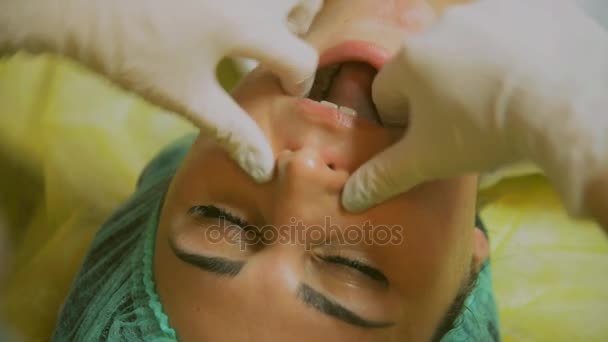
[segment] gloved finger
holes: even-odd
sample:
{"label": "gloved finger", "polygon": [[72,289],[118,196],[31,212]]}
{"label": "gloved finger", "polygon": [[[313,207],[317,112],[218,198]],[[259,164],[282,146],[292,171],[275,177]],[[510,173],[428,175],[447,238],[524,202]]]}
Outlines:
{"label": "gloved finger", "polygon": [[378,204],[404,192],[424,181],[435,178],[441,169],[443,161],[438,159],[437,155],[433,152],[432,139],[429,134],[420,130],[409,133],[400,141],[379,154],[367,162],[352,174],[346,184],[342,194],[342,204],[350,212],[360,212]]}
{"label": "gloved finger", "polygon": [[409,110],[408,101],[408,95],[405,90],[407,88],[404,82],[410,82],[412,77],[410,69],[404,56],[405,52],[404,49],[386,64],[382,68],[374,80],[372,87],[372,97],[382,124],[387,125],[402,126],[406,126],[408,119],[407,114]]}
{"label": "gloved finger", "polygon": [[257,124],[216,82],[212,82],[201,90],[201,94],[197,98],[198,103],[192,106],[194,113],[193,121],[204,133],[208,134],[216,140],[230,156],[246,172],[256,181],[260,183],[268,181],[272,178],[274,166],[274,155],[270,144]]}
{"label": "gloved finger", "polygon": [[407,124],[408,116],[403,114],[411,111],[413,99],[420,101],[424,99],[429,100],[428,78],[429,69],[435,66],[429,63],[429,59],[433,58],[433,54],[429,52],[427,38],[421,33],[414,36],[409,36],[404,39],[402,47],[399,51],[379,72],[372,85],[372,96],[382,123],[403,126]]}
{"label": "gloved finger", "polygon": [[274,26],[256,33],[251,39],[244,40],[243,46],[236,52],[241,55],[258,60],[262,65],[280,78],[283,89],[289,94],[296,96],[302,96],[309,92],[313,82],[318,63],[318,52],[311,46],[285,28],[278,30]]}
{"label": "gloved finger", "polygon": [[288,16],[288,26],[291,32],[299,36],[302,36],[307,33],[314,19],[323,6],[324,0],[303,0],[299,1],[295,8],[291,10]]}

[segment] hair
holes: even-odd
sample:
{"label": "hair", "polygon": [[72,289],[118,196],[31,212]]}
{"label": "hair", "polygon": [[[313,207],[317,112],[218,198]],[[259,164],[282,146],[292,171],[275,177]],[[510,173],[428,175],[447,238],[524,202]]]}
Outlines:
{"label": "hair", "polygon": [[432,339],[433,342],[439,342],[443,337],[446,334],[457,326],[458,319],[466,308],[465,303],[477,284],[479,272],[477,272],[474,262],[472,262],[469,275],[466,279],[463,286],[460,289],[455,298],[444,315],[439,324]]}

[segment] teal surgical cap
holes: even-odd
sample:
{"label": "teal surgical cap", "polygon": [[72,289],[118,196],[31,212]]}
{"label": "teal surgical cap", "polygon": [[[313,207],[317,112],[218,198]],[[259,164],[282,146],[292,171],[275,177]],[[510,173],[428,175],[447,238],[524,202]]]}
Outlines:
{"label": "teal surgical cap", "polygon": [[[153,254],[158,218],[165,193],[174,174],[194,141],[195,136],[186,136],[162,151],[145,169],[140,179],[135,193],[102,227],[95,238],[78,275],[63,306],[53,337],[53,341],[178,341],[175,330],[171,327],[155,289],[153,273]],[[456,326],[443,337],[441,341],[499,341],[497,313],[491,285],[490,263],[486,263],[479,274],[476,286],[465,302],[466,308],[456,322]]]}

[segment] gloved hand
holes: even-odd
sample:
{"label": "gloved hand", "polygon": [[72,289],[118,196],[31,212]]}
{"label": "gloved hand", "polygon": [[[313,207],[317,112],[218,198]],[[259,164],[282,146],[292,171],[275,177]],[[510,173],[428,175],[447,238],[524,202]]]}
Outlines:
{"label": "gloved hand", "polygon": [[178,1],[149,0],[0,0],[0,53],[5,54],[25,49],[35,52],[51,51],[69,56],[103,74],[126,89],[136,92],[148,100],[185,116],[204,131],[213,136],[244,169],[258,182],[271,179],[275,159],[269,144],[255,122],[226,94],[217,81],[215,73],[217,64],[224,56],[241,56],[257,60],[279,76],[286,91],[294,95],[304,94],[311,87],[318,60],[318,53],[295,34],[305,33],[322,5],[324,0],[185,0]]}
{"label": "gloved hand", "polygon": [[[608,34],[569,0],[480,0],[475,3],[451,8],[427,31],[406,40],[402,49],[380,72],[373,84],[373,97],[384,123],[407,125],[407,131],[401,140],[358,169],[350,178],[343,192],[343,204],[349,211],[360,211],[403,192],[424,181],[450,177],[472,172],[488,171],[511,162],[527,160],[537,163],[556,186],[571,213],[575,215],[588,214],[587,191],[594,184],[603,183],[603,209],[591,209],[599,220],[608,225],[608,101]],[[598,218],[602,210],[604,218]]]}

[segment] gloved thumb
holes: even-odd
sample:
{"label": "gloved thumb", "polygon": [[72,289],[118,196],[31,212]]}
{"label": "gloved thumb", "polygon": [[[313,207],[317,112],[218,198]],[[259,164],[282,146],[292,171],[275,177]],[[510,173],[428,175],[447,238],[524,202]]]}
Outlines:
{"label": "gloved thumb", "polygon": [[243,170],[249,174],[255,181],[260,183],[268,181],[272,178],[274,166],[274,155],[270,145],[265,136],[257,124],[225,91],[216,81],[212,81],[200,90],[203,95],[196,97],[197,103],[191,104],[192,120],[201,130],[201,134],[206,134],[217,142]]}
{"label": "gloved thumb", "polygon": [[349,212],[360,212],[374,206],[410,189],[421,182],[436,177],[441,169],[441,162],[429,152],[432,142],[428,135],[421,131],[406,132],[405,137],[364,164],[352,174],[346,184],[342,194],[342,204]]}
{"label": "gloved thumb", "polygon": [[409,51],[403,47],[380,71],[376,77],[372,86],[372,96],[381,121],[383,125],[407,127],[404,137],[398,142],[368,161],[352,174],[345,186],[342,196],[342,205],[351,212],[359,212],[367,209],[408,190],[423,181],[434,177],[434,171],[439,171],[441,167],[436,159],[432,158],[434,154],[429,152],[437,142],[432,141],[427,118],[415,115],[424,112],[421,108],[415,108],[413,103],[408,102],[408,97],[419,95],[415,93],[420,91],[420,85],[411,62],[411,57]]}
{"label": "gloved thumb", "polygon": [[382,124],[389,126],[398,126],[405,127],[409,121],[408,114],[409,110],[408,95],[410,99],[413,94],[409,94],[409,89],[415,86],[416,75],[408,57],[406,49],[402,48],[388,63],[384,65],[375,78],[372,87],[372,97]]}

